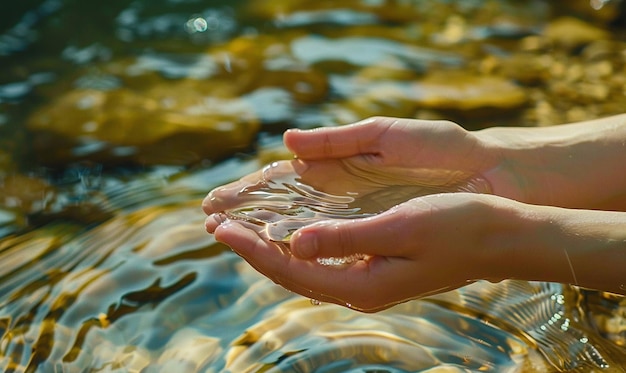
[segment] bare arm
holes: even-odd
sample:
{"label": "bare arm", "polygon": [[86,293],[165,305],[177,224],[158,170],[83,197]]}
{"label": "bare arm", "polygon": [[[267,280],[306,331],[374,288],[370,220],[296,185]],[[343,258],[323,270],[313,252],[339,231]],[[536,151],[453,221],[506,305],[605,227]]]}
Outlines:
{"label": "bare arm", "polygon": [[500,154],[500,164],[484,174],[491,182],[493,194],[499,195],[529,203],[576,208],[599,209],[626,211],[626,114],[585,122],[540,128],[516,128],[496,127],[474,132],[484,146]]}
{"label": "bare arm", "polygon": [[493,280],[508,278],[557,282],[565,283],[622,294],[626,294],[626,213],[622,212],[570,209],[547,206],[527,205],[511,201],[518,217],[510,220],[518,226],[511,225],[507,228],[489,231],[485,253],[486,267],[491,273],[484,276]]}
{"label": "bare arm", "polygon": [[[480,131],[466,131],[454,123],[422,121],[393,118],[373,118],[354,125],[308,131],[287,131],[284,142],[309,170],[322,165],[335,184],[345,181],[359,182],[351,174],[343,173],[345,162],[357,162],[362,169],[397,170],[403,174],[414,170],[435,169],[457,171],[464,177],[487,180],[488,187],[475,193],[454,193],[434,194],[409,200],[375,216],[359,219],[330,219],[301,228],[291,236],[290,250],[285,251],[244,222],[225,219],[218,213],[238,204],[243,184],[253,183],[261,176],[257,173],[211,192],[202,205],[207,214],[206,229],[234,249],[258,270],[285,287],[303,295],[368,311],[380,310],[402,301],[459,287],[477,279],[496,281],[508,278],[569,283],[626,295],[626,114],[595,121],[544,128],[492,128]],[[316,258],[347,257],[353,254],[365,254],[364,259],[339,267],[323,265]]]}

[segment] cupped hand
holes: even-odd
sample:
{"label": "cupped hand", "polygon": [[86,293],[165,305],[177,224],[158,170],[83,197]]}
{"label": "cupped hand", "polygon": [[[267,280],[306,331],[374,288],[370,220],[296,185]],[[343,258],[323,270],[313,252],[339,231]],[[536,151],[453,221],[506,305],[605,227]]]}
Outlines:
{"label": "cupped hand", "polygon": [[[215,220],[215,238],[229,245],[250,264],[272,280],[288,289],[313,299],[335,303],[368,312],[378,311],[404,301],[457,288],[477,279],[499,279],[498,266],[505,247],[493,250],[494,245],[488,241],[494,237],[494,232],[508,232],[519,228],[521,216],[519,203],[495,196],[469,193],[448,193],[430,195],[409,200],[375,216],[365,218],[340,220],[332,219],[312,224],[297,231],[291,239],[290,251],[278,243],[267,240],[253,224],[235,220],[220,220],[218,214],[208,218]],[[341,265],[326,265],[318,258],[335,258],[352,257],[360,258]]]}
{"label": "cupped hand", "polygon": [[[291,130],[285,133],[284,142],[297,158],[293,160],[278,162],[232,183],[211,191],[203,203],[203,208],[208,217],[205,224],[206,230],[215,234],[216,239],[229,245],[259,271],[289,289],[318,300],[350,305],[361,310],[375,311],[408,299],[448,290],[464,285],[468,280],[482,278],[473,265],[481,256],[472,251],[480,247],[479,243],[487,226],[478,224],[490,216],[481,196],[477,194],[437,194],[450,191],[490,192],[490,181],[484,176],[500,162],[497,153],[472,133],[449,121],[430,121],[377,117],[351,125],[305,131]],[[368,206],[375,205],[372,216],[341,216],[341,209],[333,209],[337,213],[317,216],[291,238],[290,248],[283,242],[273,242],[267,234],[267,225],[232,218],[221,212],[241,208],[249,208],[264,203],[272,204],[272,211],[255,212],[248,216],[259,217],[261,222],[278,221],[283,218],[274,207],[281,204],[281,209],[295,202],[282,190],[259,197],[258,192],[273,188],[270,181],[279,187],[284,181],[298,182],[331,197],[354,197],[368,200]],[[338,267],[321,265],[318,258],[343,258],[357,255],[364,258]]]}
{"label": "cupped hand", "polygon": [[[464,191],[490,193],[490,181],[484,175],[499,164],[498,154],[470,132],[451,122],[376,117],[350,125],[304,131],[290,130],[284,134],[285,145],[296,155],[296,160],[278,162],[239,180],[211,191],[203,203],[203,209],[208,215],[245,206],[254,200],[247,192],[268,180],[279,180],[286,175],[296,175],[299,182],[309,185],[316,190],[335,195],[364,197],[369,195],[370,202],[380,201],[380,211],[416,196],[441,192]],[[391,186],[400,187],[389,193],[383,192]],[[211,223],[206,227],[210,233],[216,227]]]}
{"label": "cupped hand", "polygon": [[[203,209],[207,213],[206,230],[231,247],[260,272],[288,289],[315,299],[345,305],[365,311],[377,311],[407,300],[453,289],[477,279],[498,280],[506,278],[563,282],[623,293],[623,216],[614,212],[571,210],[562,207],[597,208],[603,201],[623,195],[622,183],[613,183],[614,188],[597,188],[613,178],[614,163],[606,161],[623,155],[623,140],[613,135],[623,117],[598,123],[605,131],[588,130],[586,122],[543,129],[507,128],[470,132],[451,122],[384,118],[374,118],[352,125],[304,131],[292,130],[285,133],[284,142],[297,159],[278,163],[211,192],[203,202]],[[330,212],[317,209],[300,226],[285,218],[284,212],[320,200],[331,205]],[[381,204],[373,214],[353,214],[349,198],[388,202],[393,206]],[[293,228],[281,240],[273,240],[267,229],[275,225]],[[585,154],[583,165],[590,176],[578,181],[580,160],[575,154]],[[238,208],[248,209],[243,216],[221,213]],[[612,269],[598,273],[596,269],[610,264]],[[294,221],[304,218],[296,213]],[[603,196],[597,191],[609,190]]]}

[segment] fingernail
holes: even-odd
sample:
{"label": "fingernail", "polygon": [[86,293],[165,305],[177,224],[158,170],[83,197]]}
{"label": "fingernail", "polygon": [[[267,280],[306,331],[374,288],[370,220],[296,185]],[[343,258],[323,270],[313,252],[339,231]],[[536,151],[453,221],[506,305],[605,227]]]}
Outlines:
{"label": "fingernail", "polygon": [[221,224],[225,223],[228,219],[227,215],[223,213],[214,213],[216,214],[212,214],[213,219],[219,224]]}
{"label": "fingernail", "polygon": [[316,235],[312,233],[301,232],[297,232],[292,238],[291,243],[291,249],[294,254],[299,257],[305,259],[313,257],[318,253],[318,248]]}

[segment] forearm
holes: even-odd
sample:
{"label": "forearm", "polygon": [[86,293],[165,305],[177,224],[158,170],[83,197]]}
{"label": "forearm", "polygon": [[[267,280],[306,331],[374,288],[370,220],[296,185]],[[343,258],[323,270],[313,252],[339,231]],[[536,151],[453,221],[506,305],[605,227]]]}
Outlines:
{"label": "forearm", "polygon": [[492,268],[494,279],[508,278],[568,283],[588,288],[602,290],[626,295],[626,213],[605,211],[567,209],[544,206],[522,205],[518,207],[520,219],[510,229],[495,233],[490,245],[500,245],[491,249],[498,254],[493,256],[488,268]]}
{"label": "forearm", "polygon": [[500,162],[496,167],[488,171],[485,175],[491,184],[493,193],[528,203],[576,208],[620,210],[626,212],[626,114],[587,122],[540,128],[517,128],[497,127],[475,132],[477,136],[490,150],[499,154]]}
{"label": "forearm", "polygon": [[571,210],[563,212],[565,216],[560,225],[561,232],[566,236],[564,240],[565,246],[561,242],[560,246],[568,253],[571,264],[572,275],[576,274],[575,282],[584,287],[604,290],[626,295],[626,213],[618,212],[586,211]]}

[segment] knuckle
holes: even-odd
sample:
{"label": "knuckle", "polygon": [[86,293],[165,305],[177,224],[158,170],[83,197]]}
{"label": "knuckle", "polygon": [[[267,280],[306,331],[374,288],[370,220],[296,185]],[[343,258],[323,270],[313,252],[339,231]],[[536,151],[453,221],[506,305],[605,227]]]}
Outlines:
{"label": "knuckle", "polygon": [[351,229],[347,225],[343,224],[337,226],[336,228],[337,242],[338,246],[336,249],[340,252],[340,256],[344,257],[350,255],[353,251],[354,241],[354,237]]}
{"label": "knuckle", "polygon": [[333,145],[330,137],[327,133],[326,135],[325,133],[323,141],[323,146],[322,151],[324,156],[327,157],[332,158],[334,154]]}

